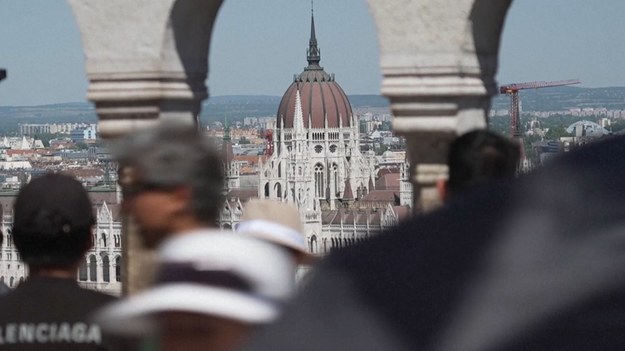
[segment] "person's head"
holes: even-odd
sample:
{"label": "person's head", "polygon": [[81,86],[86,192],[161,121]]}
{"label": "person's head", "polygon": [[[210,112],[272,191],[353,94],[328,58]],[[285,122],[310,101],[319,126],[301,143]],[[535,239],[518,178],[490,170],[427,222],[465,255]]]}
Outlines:
{"label": "person's head", "polygon": [[446,187],[447,195],[454,196],[476,186],[482,185],[497,179],[511,178],[515,176],[520,156],[520,146],[509,139],[487,130],[475,130],[459,137],[451,143],[448,155],[449,177]]}
{"label": "person's head", "polygon": [[179,231],[198,227],[215,225],[222,202],[223,179],[222,162],[211,141],[194,128],[162,125],[156,128],[141,131],[132,134],[112,145],[112,149],[119,163],[119,176],[118,181],[122,189],[123,199],[123,210],[131,214],[138,226],[146,247],[155,247],[166,237]]}
{"label": "person's head", "polygon": [[284,248],[291,254],[296,264],[306,264],[311,263],[315,259],[307,250],[301,221],[298,209],[292,204],[271,200],[257,199],[252,199],[247,202],[243,209],[241,220],[236,229],[239,233],[264,240]]}
{"label": "person's head", "polygon": [[92,228],[95,223],[91,202],[86,191],[78,181],[68,176],[59,174],[47,174],[33,180],[21,189],[14,203],[14,216],[12,230],[13,241],[23,261],[33,270],[40,268],[62,268],[71,269],[75,268],[83,257],[85,253],[92,245]]}
{"label": "person's head", "polygon": [[250,238],[229,234],[212,234],[198,233],[178,237],[166,242],[159,251],[156,281],[152,288],[108,307],[99,314],[98,319],[105,330],[113,334],[144,335],[151,332],[157,334],[162,350],[198,350],[203,349],[220,351],[231,350],[244,341],[255,327],[271,322],[277,318],[281,306],[294,290],[294,267],[288,254],[274,245]]}

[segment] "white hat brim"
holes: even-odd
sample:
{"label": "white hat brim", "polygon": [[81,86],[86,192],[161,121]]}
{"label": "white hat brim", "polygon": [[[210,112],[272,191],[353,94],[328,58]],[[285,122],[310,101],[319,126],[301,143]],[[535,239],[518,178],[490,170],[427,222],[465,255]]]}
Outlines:
{"label": "white hat brim", "polygon": [[154,288],[121,301],[114,303],[103,309],[95,317],[105,331],[116,334],[141,334],[154,330],[154,314],[162,312],[185,312],[215,316],[251,324],[258,324],[270,322],[278,316],[278,306],[269,301],[253,295],[222,288],[208,287],[195,284],[181,283],[183,284],[172,284]]}

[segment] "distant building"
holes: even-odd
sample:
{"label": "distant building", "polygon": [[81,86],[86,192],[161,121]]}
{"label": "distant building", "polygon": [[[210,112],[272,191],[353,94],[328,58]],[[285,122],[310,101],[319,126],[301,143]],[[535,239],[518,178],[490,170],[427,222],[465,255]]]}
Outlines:
{"label": "distant building", "polygon": [[86,129],[78,128],[80,129],[75,129],[71,132],[70,137],[73,142],[77,144],[80,143],[94,143],[97,139],[97,133],[96,129],[92,128],[84,128]]}
{"label": "distant building", "polygon": [[[311,18],[311,33],[307,57],[308,65],[301,74],[295,76],[292,84],[288,87],[279,104],[276,121],[276,127],[272,132],[271,146],[267,148],[273,152],[265,161],[259,160],[257,189],[242,188],[240,183],[241,173],[241,164],[235,160],[229,133],[225,133],[223,146],[226,176],[226,203],[220,217],[221,228],[231,228],[239,222],[243,205],[249,198],[256,197],[292,203],[298,207],[310,253],[322,255],[335,248],[340,248],[358,242],[398,223],[400,218],[409,214],[411,201],[401,201],[401,198],[412,199],[412,188],[399,185],[408,182],[407,171],[396,177],[396,185],[392,189],[380,191],[391,196],[376,196],[375,181],[378,168],[374,152],[360,152],[360,135],[358,118],[353,112],[348,97],[332,75],[328,74],[320,65],[320,54],[315,33],[314,18]],[[399,162],[405,165],[405,157]]]}

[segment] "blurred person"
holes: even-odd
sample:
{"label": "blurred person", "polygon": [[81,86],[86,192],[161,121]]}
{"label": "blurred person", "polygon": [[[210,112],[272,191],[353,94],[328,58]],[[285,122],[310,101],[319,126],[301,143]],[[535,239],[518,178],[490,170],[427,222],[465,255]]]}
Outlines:
{"label": "blurred person", "polygon": [[507,138],[491,131],[485,130],[475,130],[464,134],[454,140],[450,145],[448,156],[449,177],[447,181],[439,185],[443,200],[448,200],[453,197],[495,181],[510,179],[515,176],[520,159],[520,146]]}
{"label": "blurred person", "polygon": [[191,351],[200,350],[223,351],[232,350],[244,342],[257,326],[268,323],[277,317],[281,306],[293,291],[293,265],[288,254],[274,245],[250,238],[228,234],[205,235],[199,233],[173,238],[162,245],[158,253],[158,270],[156,282],[152,288],[105,308],[98,317],[105,329],[115,334],[126,335],[143,335],[155,333],[159,349],[164,351],[179,350]]}
{"label": "blurred person", "polygon": [[283,202],[273,200],[257,199],[251,199],[244,206],[240,222],[236,228],[236,232],[270,242],[287,250],[292,255],[295,265],[308,265],[314,263],[315,257],[308,252],[302,224],[299,212],[296,206]]}
{"label": "blurred person", "polygon": [[625,346],[623,331],[625,318],[625,249],[625,138],[620,137],[591,144],[561,156],[536,172],[512,180],[487,184],[484,189],[457,198],[439,210],[419,216],[367,241],[330,255],[318,268],[318,272],[303,291],[285,309],[281,318],[253,339],[243,351],[316,350],[403,350],[462,351],[622,350]]}
{"label": "blurred person", "polygon": [[76,281],[77,270],[86,253],[93,245],[92,231],[95,221],[90,200],[86,191],[79,182],[68,176],[57,174],[47,174],[33,180],[21,189],[15,201],[12,232],[13,240],[22,261],[28,266],[29,277],[11,292],[0,297],[0,350],[104,350],[104,339],[99,325],[90,321],[92,312],[115,299],[111,296],[80,288]]}
{"label": "blurred person", "polygon": [[155,248],[169,237],[193,232],[198,230],[215,228],[223,202],[223,179],[222,162],[212,143],[195,128],[172,126],[164,124],[156,128],[139,131],[128,136],[112,145],[112,150],[119,163],[119,172],[118,181],[121,187],[123,196],[122,210],[130,214],[137,225],[144,245],[148,248]]}

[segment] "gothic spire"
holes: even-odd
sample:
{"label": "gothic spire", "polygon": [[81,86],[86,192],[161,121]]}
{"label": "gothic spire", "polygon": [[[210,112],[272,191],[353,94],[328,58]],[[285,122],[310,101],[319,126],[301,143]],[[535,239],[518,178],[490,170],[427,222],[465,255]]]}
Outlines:
{"label": "gothic spire", "polygon": [[313,4],[311,0],[311,32],[309,42],[309,47],[307,51],[307,59],[310,66],[319,66],[320,58],[320,51],[317,45],[317,41],[315,32],[314,15]]}

